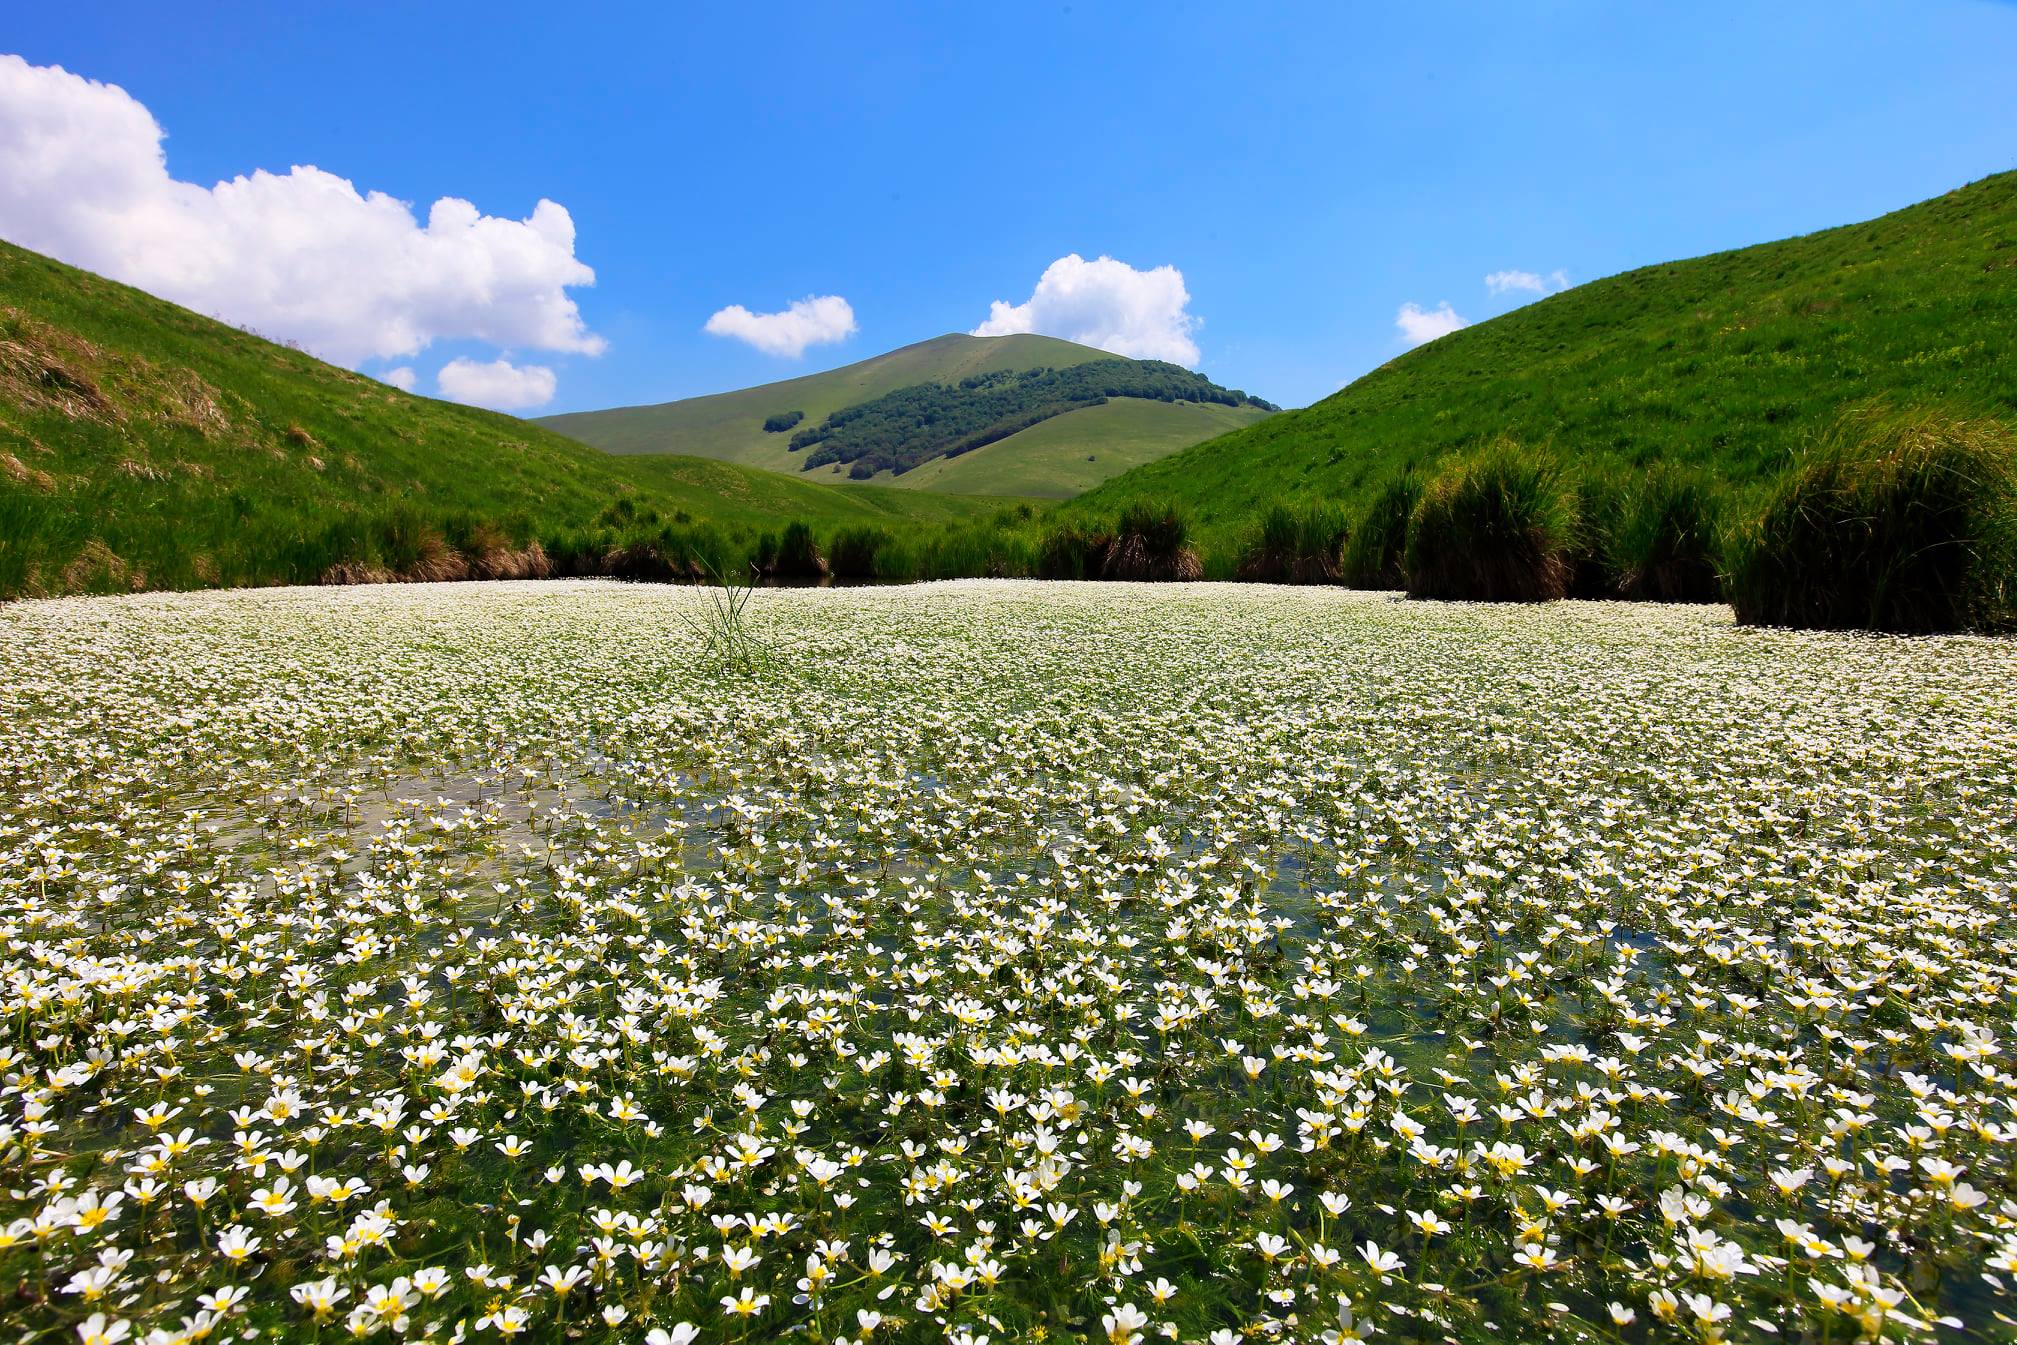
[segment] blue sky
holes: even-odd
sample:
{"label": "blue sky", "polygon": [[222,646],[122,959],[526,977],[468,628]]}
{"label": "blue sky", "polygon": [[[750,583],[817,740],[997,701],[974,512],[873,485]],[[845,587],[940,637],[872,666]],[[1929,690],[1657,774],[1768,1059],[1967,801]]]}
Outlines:
{"label": "blue sky", "polygon": [[[261,275],[258,301],[221,288],[211,310],[320,345],[369,372],[406,367],[429,393],[444,362],[504,359],[553,371],[550,411],[669,399],[810,372],[987,320],[993,300],[1022,305],[1050,264],[1070,254],[1180,271],[1199,367],[1214,379],[1290,405],[1312,401],[1408,347],[1395,318],[1405,304],[1480,320],[1533,297],[1532,288],[1491,294],[1483,278],[1507,270],[1583,281],[1627,268],[1866,218],[2017,164],[2017,7],[1984,0],[1735,4],[1104,5],[652,7],[617,16],[596,6],[42,5],[12,13],[0,49],[122,88],[166,131],[167,175],[197,185],[304,164],[411,203],[421,222],[441,196],[519,222],[544,198],[563,206],[594,287],[565,286],[580,312],[573,327],[551,311],[565,254],[539,262],[540,312],[486,316],[468,294],[380,297],[426,309],[409,355],[383,336],[348,345],[337,315],[296,315],[286,276]],[[176,295],[178,233],[70,242],[84,226],[17,199],[0,232],[80,259],[120,256],[138,282]],[[767,313],[809,296],[843,296],[855,331],[786,359],[702,329],[731,304]],[[62,150],[62,171],[102,173]]]}

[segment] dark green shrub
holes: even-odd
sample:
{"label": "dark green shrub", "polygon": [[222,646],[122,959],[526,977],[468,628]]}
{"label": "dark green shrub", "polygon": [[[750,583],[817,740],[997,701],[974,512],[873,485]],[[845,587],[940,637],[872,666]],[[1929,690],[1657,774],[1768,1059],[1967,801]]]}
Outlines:
{"label": "dark green shrub", "polygon": [[1702,603],[1720,601],[1721,585],[1718,570],[1718,544],[1721,498],[1718,489],[1703,473],[1670,466],[1656,466],[1640,478],[1628,493],[1606,546],[1618,596],[1633,600]]}
{"label": "dark green shrub", "polygon": [[1342,579],[1342,553],[1347,539],[1348,529],[1344,513],[1336,504],[1319,500],[1292,506],[1278,502],[1268,506],[1242,551],[1236,577],[1247,581],[1304,584],[1334,584]]}
{"label": "dark green shrub", "polygon": [[762,428],[769,433],[780,433],[791,430],[805,418],[802,409],[767,416]]}
{"label": "dark green shrub", "polygon": [[1772,487],[1758,512],[1732,535],[1727,589],[1740,622],[1820,629],[1864,629],[1905,633],[2006,629],[2017,623],[2013,570],[2017,565],[2017,448],[2007,427],[1989,421],[1871,411],[1849,417],[1812,448]]}
{"label": "dark green shrub", "polygon": [[1396,589],[1405,587],[1405,549],[1409,523],[1422,492],[1422,480],[1411,472],[1390,479],[1373,497],[1350,532],[1342,557],[1343,581],[1358,589]]}
{"label": "dark green shrub", "polygon": [[1407,591],[1410,597],[1478,601],[1545,601],[1564,597],[1571,572],[1569,557],[1574,538],[1573,510],[1553,462],[1504,439],[1477,456],[1451,463],[1426,486],[1409,524],[1406,548]]}

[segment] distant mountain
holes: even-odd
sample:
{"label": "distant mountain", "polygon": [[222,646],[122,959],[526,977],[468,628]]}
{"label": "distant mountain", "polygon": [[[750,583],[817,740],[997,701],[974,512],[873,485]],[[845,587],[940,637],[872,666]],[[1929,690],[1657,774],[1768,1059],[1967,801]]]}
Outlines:
{"label": "distant mountain", "polygon": [[1879,398],[1900,408],[1937,405],[1967,415],[2017,416],[2017,172],[2003,173],[1873,220],[1591,281],[1430,342],[1369,373],[1327,399],[1167,456],[1108,483],[1072,505],[1091,514],[1143,493],[1181,502],[1208,535],[1236,531],[1273,502],[1317,497],[1356,505],[1401,471],[1431,469],[1438,460],[1503,435],[1578,462],[1632,468],[1658,462],[1695,467],[1732,486],[1743,487],[1777,472],[1795,449],[1851,405]]}
{"label": "distant mountain", "polygon": [[[744,539],[799,520],[824,532],[852,526],[934,524],[974,516],[1001,503],[812,481],[694,457],[617,458],[509,416],[416,396],[23,249],[0,242],[0,598],[71,592],[315,582],[337,577],[511,574],[525,571],[534,543],[560,563],[563,549],[594,552],[673,528]],[[597,572],[593,555],[573,562],[576,572]]]}
{"label": "distant mountain", "polygon": [[867,481],[939,492],[1071,496],[1109,477],[1270,414],[1274,407],[1174,365],[1129,359],[1054,338],[1026,334],[983,338],[951,333],[831,371],[727,393],[653,405],[543,417],[537,423],[614,454],[680,453],[792,473],[823,482]]}

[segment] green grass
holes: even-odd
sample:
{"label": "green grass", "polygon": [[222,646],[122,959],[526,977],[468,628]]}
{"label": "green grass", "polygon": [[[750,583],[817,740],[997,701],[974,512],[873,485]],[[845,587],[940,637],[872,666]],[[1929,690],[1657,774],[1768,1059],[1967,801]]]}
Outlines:
{"label": "green grass", "polygon": [[1423,491],[1420,477],[1405,471],[1389,479],[1364,504],[1352,520],[1342,560],[1343,581],[1354,587],[1372,589],[1397,589],[1405,587],[1404,558],[1409,523]]}
{"label": "green grass", "polygon": [[1502,439],[1472,458],[1449,462],[1426,484],[1409,522],[1404,556],[1409,597],[1455,600],[1533,602],[1565,597],[1573,571],[1570,559],[1580,521],[1559,470],[1547,456]]}
{"label": "green grass", "polygon": [[1422,470],[1504,435],[1555,451],[1571,464],[1675,464],[1702,468],[1723,484],[1743,486],[1770,478],[1848,405],[1882,397],[1902,406],[1934,401],[1965,414],[2017,414],[2017,368],[2006,352],[2017,323],[2017,173],[2006,173],[1871,221],[1768,244],[1645,268],[1579,286],[1410,351],[1312,407],[1285,413],[1116,477],[1069,507],[1095,513],[1145,491],[1187,503],[1207,543],[1225,548],[1269,502],[1323,496],[1359,509],[1399,470]]}
{"label": "green grass", "polygon": [[1120,398],[1046,421],[961,456],[932,460],[899,476],[884,474],[871,483],[958,494],[1063,498],[1074,496],[1130,469],[1158,459],[1198,441],[1256,422],[1269,413],[1254,407]]}
{"label": "green grass", "polygon": [[[804,471],[810,450],[790,451],[791,433],[765,431],[764,423],[802,411],[798,431],[820,424],[828,415],[924,383],[954,384],[982,374],[1073,366],[1118,358],[1104,351],[1037,334],[983,338],[952,333],[831,371],[727,393],[660,404],[542,417],[536,422],[616,455],[685,454],[769,469],[820,482],[848,481],[850,464],[836,462]],[[1264,409],[1118,398],[1108,404],[1068,412],[954,459],[936,459],[899,476],[883,471],[874,482],[939,492],[1063,498],[1079,493],[1121,472],[1263,418]]]}
{"label": "green grass", "polygon": [[616,458],[512,417],[417,397],[25,250],[0,244],[0,595],[316,581],[336,566],[397,569],[450,548],[506,549],[568,536],[601,545],[625,533],[665,527],[709,528],[731,546],[799,519],[822,531],[865,523],[907,529],[949,523],[999,508],[1001,502],[868,487],[826,485],[714,461],[678,457]]}
{"label": "green grass", "polygon": [[1320,499],[1293,506],[1277,502],[1264,511],[1241,555],[1236,577],[1254,581],[1280,583],[1336,583],[1342,580],[1342,554],[1349,536],[1349,522],[1340,506]]}
{"label": "green grass", "polygon": [[1997,423],[1874,412],[1846,419],[1834,434],[1820,443],[1776,486],[1760,512],[1741,526],[1731,542],[1730,588],[1738,619],[1747,623],[1919,633],[1972,629],[1995,630],[2017,626],[2017,437]]}
{"label": "green grass", "polygon": [[[837,369],[747,389],[656,404],[540,417],[534,422],[613,454],[679,454],[709,458],[797,474],[804,457],[786,449],[791,434],[764,431],[766,418],[797,410],[805,414],[798,428],[817,424],[832,412],[926,382],[953,383],[965,378],[994,372],[1067,367],[1093,360],[1115,358],[1107,352],[1048,337],[1029,335],[982,338],[949,333]],[[846,466],[806,476],[846,480]]]}

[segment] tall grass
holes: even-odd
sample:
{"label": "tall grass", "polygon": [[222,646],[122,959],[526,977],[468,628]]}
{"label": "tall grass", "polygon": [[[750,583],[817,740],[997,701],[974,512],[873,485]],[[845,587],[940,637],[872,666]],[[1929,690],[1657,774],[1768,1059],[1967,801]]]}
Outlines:
{"label": "tall grass", "polygon": [[1913,633],[2007,629],[2017,624],[2017,443],[2004,425],[1931,413],[1898,414],[1879,409],[1850,415],[1807,451],[1774,485],[1757,512],[1732,532],[1727,587],[1739,621],[1750,624]]}
{"label": "tall grass", "polygon": [[1644,601],[1702,603],[1720,601],[1719,542],[1722,496],[1715,484],[1701,471],[1659,464],[1643,474],[1627,493],[1615,525],[1609,532],[1607,551],[1618,597]]}
{"label": "tall grass", "polygon": [[1628,500],[1637,483],[1634,475],[1609,463],[1582,463],[1576,471],[1563,474],[1562,491],[1564,517],[1570,524],[1562,556],[1568,567],[1565,596],[1579,599],[1605,599],[1618,596],[1621,577],[1615,550]]}
{"label": "tall grass", "polygon": [[1078,580],[1097,579],[1106,553],[1112,545],[1112,535],[1065,521],[1054,525],[1044,533],[1038,548],[1035,572],[1038,578],[1052,580]]}
{"label": "tall grass", "polygon": [[931,579],[1028,577],[1035,569],[1034,541],[1022,527],[980,526],[946,528],[924,536],[919,547],[917,577]]}
{"label": "tall grass", "polygon": [[1549,458],[1502,439],[1475,456],[1452,463],[1427,484],[1410,520],[1406,545],[1407,592],[1411,598],[1531,602],[1563,598],[1571,575],[1569,556],[1575,535],[1574,512],[1557,467]]}
{"label": "tall grass", "polygon": [[1191,544],[1191,529],[1188,514],[1172,500],[1136,498],[1122,504],[1114,527],[1113,538],[1101,564],[1101,578],[1120,580],[1189,581],[1202,577],[1202,562]]}
{"label": "tall grass", "polygon": [[1242,551],[1236,575],[1243,580],[1277,583],[1328,584],[1342,580],[1342,556],[1349,532],[1343,509],[1328,501],[1317,500],[1294,505],[1275,502],[1263,513]]}
{"label": "tall grass", "polygon": [[1386,482],[1373,496],[1351,530],[1341,559],[1344,582],[1358,589],[1397,589],[1406,587],[1405,556],[1409,523],[1423,492],[1421,477],[1406,471]]}
{"label": "tall grass", "polygon": [[833,576],[838,579],[867,580],[881,577],[878,568],[878,557],[891,547],[894,539],[886,529],[869,525],[841,529],[834,537],[828,548],[828,558]]}

